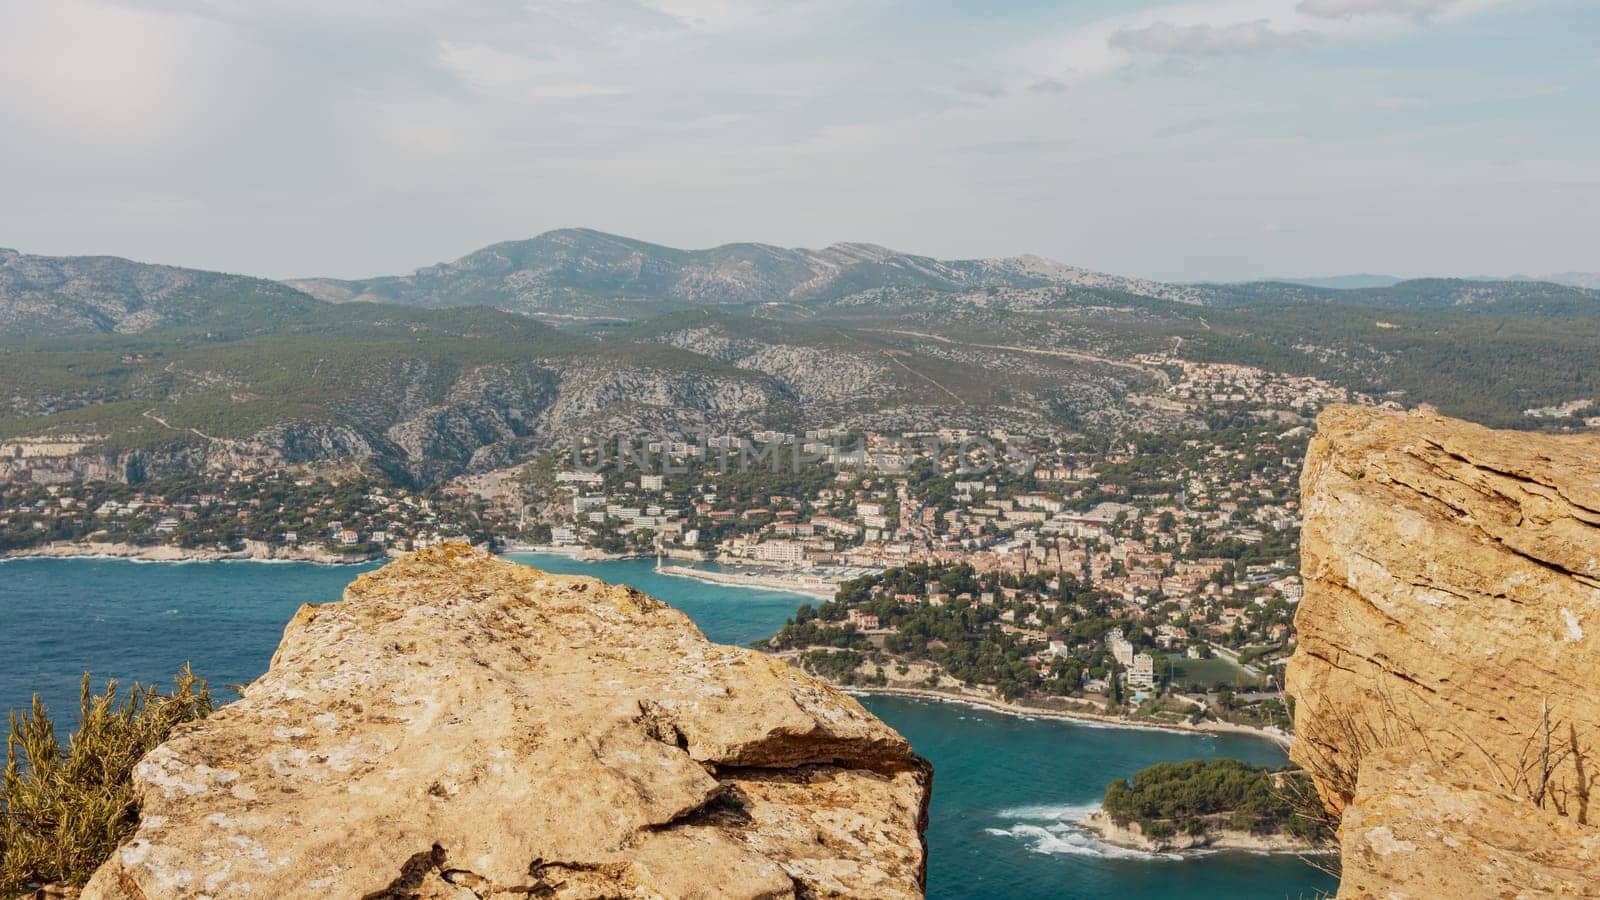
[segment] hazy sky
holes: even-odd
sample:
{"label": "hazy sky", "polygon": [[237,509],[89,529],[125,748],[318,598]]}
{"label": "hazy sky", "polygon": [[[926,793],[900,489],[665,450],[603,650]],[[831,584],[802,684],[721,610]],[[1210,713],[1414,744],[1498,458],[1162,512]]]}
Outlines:
{"label": "hazy sky", "polygon": [[1185,280],[1374,271],[1403,275],[1600,270],[1600,8],[1596,0],[1294,0],[893,2],[889,0],[348,0],[0,0],[0,246],[51,254],[101,253],[272,276],[393,274],[554,227],[583,225],[683,247],[746,239],[806,247],[857,239],[945,258],[1035,252],[1069,263],[1126,274]]}

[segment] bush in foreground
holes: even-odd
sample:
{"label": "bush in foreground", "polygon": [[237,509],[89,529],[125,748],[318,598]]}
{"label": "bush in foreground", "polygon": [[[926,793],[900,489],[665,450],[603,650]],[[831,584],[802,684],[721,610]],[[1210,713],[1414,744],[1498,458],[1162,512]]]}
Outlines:
{"label": "bush in foreground", "polygon": [[137,825],[138,809],[131,785],[132,769],[143,756],[167,738],[178,725],[205,717],[215,708],[205,681],[194,676],[186,664],[174,679],[174,690],[169,694],[137,684],[119,703],[116,681],[108,681],[103,694],[92,694],[89,674],[85,673],[80,690],[80,723],[64,749],[58,741],[54,724],[37,694],[29,714],[10,713],[6,766],[0,782],[0,897],[10,897],[47,883],[81,885]]}

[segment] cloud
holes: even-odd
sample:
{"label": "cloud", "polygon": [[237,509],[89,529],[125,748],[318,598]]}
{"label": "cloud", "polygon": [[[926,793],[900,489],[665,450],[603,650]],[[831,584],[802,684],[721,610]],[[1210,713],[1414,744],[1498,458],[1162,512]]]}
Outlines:
{"label": "cloud", "polygon": [[1208,58],[1262,54],[1285,50],[1299,50],[1314,45],[1321,36],[1310,30],[1283,31],[1274,28],[1267,19],[1223,25],[1201,24],[1179,25],[1164,21],[1137,28],[1125,28],[1113,32],[1108,39],[1109,47],[1130,52],[1189,58]]}
{"label": "cloud", "polygon": [[223,97],[222,71],[228,52],[236,52],[225,29],[186,14],[131,9],[80,0],[25,0],[5,12],[6,28],[0,29],[0,81],[9,87],[0,97],[0,131],[9,126],[34,141],[47,140],[73,145],[115,144],[125,151],[158,148],[191,140]]}
{"label": "cloud", "polygon": [[646,4],[691,27],[713,29],[730,27],[757,13],[757,3],[741,3],[734,0],[646,0]]}
{"label": "cloud", "polygon": [[[1477,268],[1572,269],[1600,224],[1600,188],[1568,126],[1583,119],[1593,73],[1579,53],[1547,54],[1531,36],[1547,32],[1579,48],[1583,4],[1540,2],[1547,23],[1525,26],[1520,12],[1496,19],[1529,38],[1490,59],[1444,24],[1536,0],[1185,0],[1015,5],[927,4],[908,22],[905,4],[867,0],[0,0],[0,140],[0,171],[16,172],[0,205],[0,242],[49,253],[104,252],[272,275],[364,275],[401,270],[543,228],[579,222],[676,244],[708,245],[741,238],[814,245],[854,235],[945,256],[996,255],[1029,250],[1129,272],[1222,278],[1258,270],[1263,252],[1295,269],[1377,266],[1444,269],[1457,257]],[[1264,243],[1260,222],[1290,222],[1307,207],[1327,212]],[[1565,89],[1539,104],[1518,103],[1515,94],[1549,86]],[[1485,162],[1512,155],[1555,162],[1507,168]],[[1409,241],[1421,221],[1462,224]],[[1405,117],[1412,98],[1426,98],[1438,115]],[[1331,52],[1287,58],[1314,41]],[[1356,66],[1330,50],[1357,46]],[[1510,119],[1535,126],[1507,137]]]}
{"label": "cloud", "polygon": [[962,82],[956,86],[958,91],[987,99],[995,99],[1005,96],[1008,92],[1005,84],[1001,81],[978,78],[973,78]]}
{"label": "cloud", "polygon": [[437,47],[437,62],[476,90],[512,100],[574,99],[617,95],[628,92],[623,86],[593,82],[582,78],[578,67],[555,60],[536,59],[507,52],[479,44],[467,44],[443,41]]}
{"label": "cloud", "polygon": [[1420,20],[1427,20],[1456,6],[1459,0],[1301,0],[1296,9],[1304,14],[1325,19],[1349,19],[1367,15],[1408,17]]}

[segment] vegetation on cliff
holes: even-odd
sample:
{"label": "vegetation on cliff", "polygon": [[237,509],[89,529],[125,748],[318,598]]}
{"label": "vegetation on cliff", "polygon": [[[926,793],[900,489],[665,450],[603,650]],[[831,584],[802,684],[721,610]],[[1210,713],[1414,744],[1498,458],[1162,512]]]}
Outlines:
{"label": "vegetation on cliff", "polygon": [[176,675],[171,694],[137,684],[119,701],[116,681],[108,681],[103,694],[92,694],[89,673],[84,674],[80,695],[79,726],[62,748],[54,722],[36,694],[29,714],[10,713],[6,766],[0,782],[0,896],[13,897],[41,884],[82,884],[138,824],[138,806],[131,779],[134,767],[145,754],[168,738],[178,725],[207,716],[215,708],[205,681],[193,675],[186,664]]}

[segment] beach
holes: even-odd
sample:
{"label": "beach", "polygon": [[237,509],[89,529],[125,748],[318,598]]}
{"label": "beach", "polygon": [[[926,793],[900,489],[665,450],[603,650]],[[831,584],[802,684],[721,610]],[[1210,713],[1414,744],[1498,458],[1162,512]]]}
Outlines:
{"label": "beach", "polygon": [[[591,562],[653,558],[658,554],[632,552],[618,553],[587,547],[565,544],[560,545],[507,542],[498,552],[504,554],[531,553],[560,556],[582,561]],[[705,557],[700,551],[686,548],[674,548],[661,551],[664,558],[691,561],[703,561]]]}
{"label": "beach", "polygon": [[1081,710],[1039,707],[1008,701],[976,691],[954,691],[896,686],[866,687],[837,685],[843,690],[854,695],[877,694],[910,697],[976,706],[1020,717],[1067,719],[1106,727],[1218,734],[1236,734],[1266,739],[1286,749],[1293,737],[1277,729],[1259,728],[1227,722],[1203,721],[1198,724],[1144,721]]}
{"label": "beach", "polygon": [[664,565],[657,568],[661,574],[695,579],[707,582],[740,587],[761,588],[801,594],[823,600],[833,600],[837,593],[837,584],[821,578],[775,572],[771,574],[746,571],[721,572],[684,566]]}

